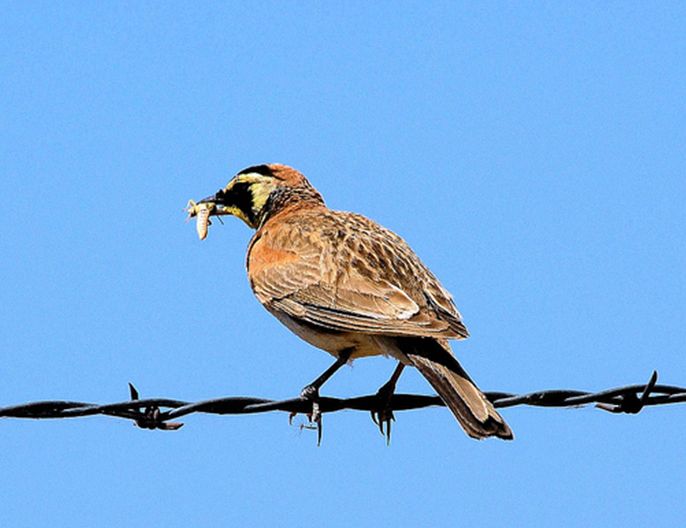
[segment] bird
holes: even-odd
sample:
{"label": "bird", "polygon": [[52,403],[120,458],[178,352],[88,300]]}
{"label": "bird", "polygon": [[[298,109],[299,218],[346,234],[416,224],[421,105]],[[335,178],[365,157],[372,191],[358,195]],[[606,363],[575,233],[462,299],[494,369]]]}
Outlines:
{"label": "bird", "polygon": [[255,231],[248,245],[246,260],[247,274],[252,291],[262,305],[291,331],[308,343],[331,354],[336,359],[329,368],[301,391],[300,397],[316,403],[321,386],[346,363],[359,358],[380,355],[394,358],[398,363],[390,379],[378,390],[379,408],[371,414],[383,434],[384,422],[389,440],[392,415],[390,404],[399,376],[407,365],[415,367],[434,389],[469,437],[476,439],[495,437],[508,440],[514,438],[511,429],[459,363],[452,351],[449,341],[466,339],[469,334],[451,295],[403,239],[392,231],[359,214],[328,209],[322,196],[302,173],[287,165],[272,163],[251,166],[237,173],[226,186],[197,203],[210,208],[212,216],[232,215],[238,218]]}

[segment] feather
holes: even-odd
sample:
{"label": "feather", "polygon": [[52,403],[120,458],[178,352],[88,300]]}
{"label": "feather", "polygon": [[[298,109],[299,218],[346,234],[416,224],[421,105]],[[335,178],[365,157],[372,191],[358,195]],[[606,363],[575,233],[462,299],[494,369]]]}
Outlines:
{"label": "feather", "polygon": [[432,339],[410,338],[398,338],[398,345],[412,363],[429,382],[454,415],[468,436],[478,439],[494,436],[504,439],[513,439],[513,433],[492,404],[478,388],[449,350],[448,342]]}

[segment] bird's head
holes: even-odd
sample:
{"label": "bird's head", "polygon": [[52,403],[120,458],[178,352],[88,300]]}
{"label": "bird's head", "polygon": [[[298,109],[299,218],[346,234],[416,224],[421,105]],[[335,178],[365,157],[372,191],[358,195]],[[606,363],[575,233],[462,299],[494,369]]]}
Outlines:
{"label": "bird's head", "polygon": [[238,217],[253,229],[258,228],[271,216],[284,209],[291,206],[308,204],[323,205],[323,200],[321,196],[301,173],[294,169],[285,165],[277,164],[267,164],[248,167],[236,174],[230,182],[215,194],[201,200],[199,204],[213,204],[211,216],[230,215]]}

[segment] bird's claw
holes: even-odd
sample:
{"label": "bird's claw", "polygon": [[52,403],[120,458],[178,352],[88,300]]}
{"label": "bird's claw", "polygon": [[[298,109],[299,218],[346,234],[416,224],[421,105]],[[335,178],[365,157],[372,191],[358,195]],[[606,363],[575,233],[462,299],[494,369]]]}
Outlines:
{"label": "bird's claw", "polygon": [[395,387],[393,386],[384,385],[379,390],[376,395],[378,406],[374,409],[370,411],[371,417],[373,421],[378,427],[381,434],[386,437],[387,444],[390,444],[391,432],[391,425],[395,418],[391,405],[391,401]]}
{"label": "bird's claw", "polygon": [[391,426],[392,422],[395,421],[395,417],[391,409],[377,409],[370,412],[373,421],[378,427],[381,434],[386,437],[387,444],[390,444],[391,432],[392,427]]}
{"label": "bird's claw", "polygon": [[[311,385],[308,385],[301,390],[300,399],[312,403],[312,408],[311,412],[306,413],[308,420],[308,424],[300,426],[301,428],[312,429],[317,429],[317,445],[320,446],[322,437],[322,415],[318,401],[319,397],[319,389]],[[289,425],[292,425],[293,419],[298,413],[292,411],[289,415]]]}
{"label": "bird's claw", "polygon": [[319,398],[319,392],[318,388],[312,385],[308,385],[301,390],[300,397],[301,399],[308,402],[311,402],[312,406],[312,411],[307,414],[310,423],[316,423],[321,422],[321,414],[319,404],[318,402]]}

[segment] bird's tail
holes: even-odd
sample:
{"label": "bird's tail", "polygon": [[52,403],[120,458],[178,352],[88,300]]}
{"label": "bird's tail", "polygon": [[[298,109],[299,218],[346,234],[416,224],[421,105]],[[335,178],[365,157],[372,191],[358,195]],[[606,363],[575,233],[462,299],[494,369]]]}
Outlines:
{"label": "bird's tail", "polygon": [[478,388],[453,355],[447,341],[430,338],[400,338],[400,347],[410,361],[429,382],[452,412],[468,436],[477,439],[481,439],[492,436],[508,440],[513,439],[513,433],[492,404]]}

